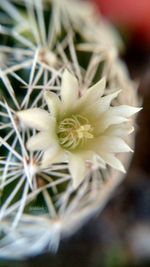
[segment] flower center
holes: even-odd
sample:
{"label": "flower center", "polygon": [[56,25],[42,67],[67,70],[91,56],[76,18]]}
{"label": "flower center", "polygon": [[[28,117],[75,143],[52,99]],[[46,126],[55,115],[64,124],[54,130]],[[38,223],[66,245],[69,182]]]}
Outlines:
{"label": "flower center", "polygon": [[78,146],[84,144],[84,142],[88,139],[92,139],[93,137],[93,133],[92,135],[93,128],[90,124],[87,118],[83,117],[79,115],[73,115],[69,118],[66,118],[60,122],[57,133],[58,135],[59,141],[61,146],[66,149],[74,149]]}

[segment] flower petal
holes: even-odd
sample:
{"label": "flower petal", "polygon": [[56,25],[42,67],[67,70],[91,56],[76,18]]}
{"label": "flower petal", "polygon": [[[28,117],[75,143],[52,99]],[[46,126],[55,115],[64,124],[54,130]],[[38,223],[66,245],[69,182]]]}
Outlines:
{"label": "flower petal", "polygon": [[124,173],[126,173],[126,172],[123,165],[122,164],[119,159],[117,159],[114,155],[109,153],[106,153],[102,155],[103,159],[105,160],[107,164],[111,166],[111,167],[120,171]]}
{"label": "flower petal", "polygon": [[106,85],[106,79],[104,76],[103,78],[87,90],[88,97],[91,98],[92,96],[92,99],[96,100],[96,99],[101,97],[104,93],[104,92]]}
{"label": "flower petal", "polygon": [[143,108],[139,108],[131,106],[125,105],[120,105],[122,106],[110,107],[110,111],[111,110],[113,114],[115,114],[119,116],[123,116],[127,118],[133,115],[141,110]]}
{"label": "flower petal", "polygon": [[65,160],[65,154],[63,150],[57,145],[53,145],[55,146],[51,146],[48,150],[47,149],[44,153],[42,161],[42,166],[43,168],[47,168],[49,166],[53,163],[56,163],[61,162]]}
{"label": "flower petal", "polygon": [[44,132],[44,131],[39,133],[34,136],[33,136],[29,139],[28,140],[26,145],[27,145],[28,150],[32,151],[39,150],[43,150],[47,149],[50,145],[54,145],[57,141],[57,139],[52,135],[48,132]]}
{"label": "flower petal", "polygon": [[61,102],[59,98],[55,93],[48,91],[46,91],[44,95],[44,97],[48,106],[50,112],[52,116],[57,117],[57,116],[61,111]]}
{"label": "flower petal", "polygon": [[37,129],[38,130],[47,130],[51,128],[51,118],[50,114],[46,111],[42,109],[38,108],[34,108],[32,109],[23,110],[18,112],[17,111],[17,115],[20,121],[26,125],[26,126]]}
{"label": "flower petal", "polygon": [[69,157],[69,169],[73,179],[73,186],[75,190],[83,180],[85,178],[86,172],[86,168],[85,161],[80,157],[73,154],[70,154]]}
{"label": "flower petal", "polygon": [[101,80],[91,87],[85,91],[81,98],[78,101],[77,106],[76,104],[76,109],[79,113],[80,110],[82,113],[90,112],[89,109],[91,109],[95,111],[95,104],[101,99],[99,98],[103,95],[105,88],[106,84],[106,80],[107,79],[103,78]]}
{"label": "flower petal", "polygon": [[[120,92],[121,91],[117,91],[116,93],[110,94],[106,96],[102,97],[99,100],[98,95],[94,100],[91,94],[90,98],[87,97],[88,101],[85,98],[85,103],[82,103],[82,105],[80,105],[80,109],[82,113],[83,114],[87,115],[89,117],[94,114],[94,118],[97,119],[105,112],[110,110],[110,105],[112,100],[116,97],[117,97]],[[113,113],[113,115],[117,115],[115,114]]]}
{"label": "flower petal", "polygon": [[108,136],[108,135],[121,137],[126,136],[130,134],[134,131],[134,127],[126,124],[120,124],[118,125],[112,125],[106,130],[104,134],[107,136]]}
{"label": "flower petal", "polygon": [[75,76],[74,76],[67,70],[65,70],[62,77],[61,93],[61,97],[63,104],[64,102],[65,108],[68,108],[68,106],[72,106],[77,99],[78,97],[78,81]]}
{"label": "flower petal", "polygon": [[112,125],[120,124],[128,121],[128,119],[124,118],[125,117],[115,115],[110,112],[110,110],[106,112],[99,117],[95,122],[94,129],[95,127],[95,133],[97,136],[102,133],[109,127]]}
{"label": "flower petal", "polygon": [[94,155],[95,153],[91,150],[85,149],[87,148],[83,149],[83,147],[82,147],[80,148],[79,148],[73,151],[74,155],[75,155],[85,160],[87,160],[91,159]]}
{"label": "flower petal", "polygon": [[121,90],[118,91],[108,95],[101,98],[99,104],[99,108],[98,112],[99,114],[109,109],[110,107],[110,105],[113,99],[116,98],[121,91]]}
{"label": "flower petal", "polygon": [[119,137],[109,136],[100,136],[99,138],[95,139],[95,147],[96,151],[98,151],[101,155],[101,152],[105,151],[111,153],[117,153],[128,152],[132,152],[132,149],[127,145],[123,139]]}

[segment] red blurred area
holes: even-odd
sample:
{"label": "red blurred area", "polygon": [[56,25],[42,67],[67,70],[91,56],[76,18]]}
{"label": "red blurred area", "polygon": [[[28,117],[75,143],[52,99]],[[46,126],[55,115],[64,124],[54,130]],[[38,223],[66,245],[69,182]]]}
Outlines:
{"label": "red blurred area", "polygon": [[149,45],[150,45],[150,0],[91,0],[95,2],[102,14],[104,14],[110,20],[118,25],[126,27],[138,38],[140,42],[144,42]]}

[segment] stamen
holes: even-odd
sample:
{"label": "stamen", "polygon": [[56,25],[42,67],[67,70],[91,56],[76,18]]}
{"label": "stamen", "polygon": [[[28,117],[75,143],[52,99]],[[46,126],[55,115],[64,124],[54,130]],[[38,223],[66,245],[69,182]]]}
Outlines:
{"label": "stamen", "polygon": [[66,118],[62,121],[60,123],[58,128],[58,132],[57,132],[60,144],[63,148],[70,149],[74,149],[78,146],[83,144],[87,139],[92,139],[93,137],[93,133],[92,135],[93,128],[90,124],[87,118],[83,117],[79,115],[73,115],[69,118]]}

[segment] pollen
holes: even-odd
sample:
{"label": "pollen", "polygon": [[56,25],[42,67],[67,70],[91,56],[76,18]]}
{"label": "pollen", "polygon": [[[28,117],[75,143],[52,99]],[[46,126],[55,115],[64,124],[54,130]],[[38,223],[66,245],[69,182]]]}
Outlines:
{"label": "pollen", "polygon": [[87,118],[84,117],[79,115],[73,115],[69,118],[66,118],[60,122],[57,133],[59,140],[60,145],[64,148],[70,150],[72,150],[84,144],[88,139],[92,139],[94,137],[92,133],[93,132],[93,128],[90,124]]}

